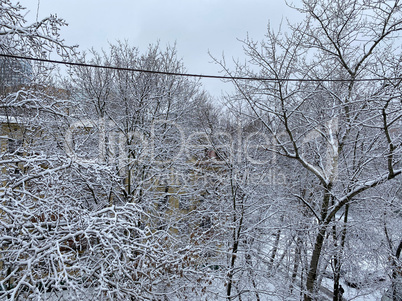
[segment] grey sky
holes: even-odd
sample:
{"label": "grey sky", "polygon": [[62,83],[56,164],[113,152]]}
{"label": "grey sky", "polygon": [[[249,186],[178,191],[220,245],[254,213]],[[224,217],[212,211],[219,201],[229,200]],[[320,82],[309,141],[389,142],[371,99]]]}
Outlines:
{"label": "grey sky", "polygon": [[[181,56],[189,73],[217,74],[220,68],[210,63],[209,50],[215,57],[220,57],[224,51],[226,58],[243,58],[242,45],[237,39],[243,39],[248,34],[255,39],[262,39],[266,30],[268,22],[275,28],[279,27],[281,20],[297,15],[294,11],[287,7],[284,1],[279,0],[115,0],[39,0],[39,19],[51,14],[56,14],[67,21],[69,26],[63,29],[61,34],[68,44],[79,44],[81,51],[93,47],[97,50],[108,47],[108,43],[126,39],[131,44],[145,50],[150,43],[154,43],[159,39],[162,46],[176,42],[179,58]],[[20,0],[19,2],[31,11],[27,16],[29,20],[34,20],[37,14],[38,0]],[[227,86],[216,80],[205,80],[204,84],[212,94],[216,95]]]}

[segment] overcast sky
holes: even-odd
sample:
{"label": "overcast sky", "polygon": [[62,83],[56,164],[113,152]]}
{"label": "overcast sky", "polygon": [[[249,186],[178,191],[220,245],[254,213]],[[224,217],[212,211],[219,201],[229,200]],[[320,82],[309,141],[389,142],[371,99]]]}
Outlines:
{"label": "overcast sky", "polygon": [[[97,50],[108,47],[108,42],[112,43],[118,40],[128,40],[130,44],[145,50],[149,44],[160,40],[162,46],[176,42],[179,57],[183,58],[184,63],[189,73],[217,74],[220,68],[212,63],[208,51],[218,58],[224,52],[227,59],[234,58],[244,59],[241,43],[236,39],[244,39],[248,33],[252,38],[261,40],[265,33],[269,21],[273,28],[278,28],[282,20],[289,18],[294,19],[297,13],[285,5],[284,0],[114,0],[19,0],[21,4],[29,9],[28,20],[35,20],[37,13],[40,19],[52,14],[56,14],[67,21],[69,25],[60,32],[67,44],[78,44],[82,51],[93,47]],[[228,87],[217,80],[204,80],[205,86],[213,95],[217,95]],[[37,11],[39,1],[39,12]]]}

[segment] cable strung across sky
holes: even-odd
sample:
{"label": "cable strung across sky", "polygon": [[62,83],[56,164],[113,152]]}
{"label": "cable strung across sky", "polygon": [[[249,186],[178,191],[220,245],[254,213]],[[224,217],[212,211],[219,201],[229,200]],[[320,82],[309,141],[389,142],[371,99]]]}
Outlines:
{"label": "cable strung across sky", "polygon": [[[136,72],[156,74],[162,75],[177,76],[187,77],[204,78],[216,79],[229,80],[238,80],[261,81],[300,82],[346,82],[352,79],[308,79],[286,78],[275,78],[253,77],[226,76],[201,74],[181,73],[160,71],[140,69],[124,67],[111,66],[90,64],[86,63],[72,62],[63,61],[22,56],[7,54],[0,54],[0,57],[4,57],[18,59],[42,62],[58,64],[61,64],[69,66],[90,67],[95,68],[117,70],[121,71]],[[402,77],[393,77],[391,78],[370,78],[354,79],[354,81],[364,82],[373,81],[396,80],[402,80]]]}

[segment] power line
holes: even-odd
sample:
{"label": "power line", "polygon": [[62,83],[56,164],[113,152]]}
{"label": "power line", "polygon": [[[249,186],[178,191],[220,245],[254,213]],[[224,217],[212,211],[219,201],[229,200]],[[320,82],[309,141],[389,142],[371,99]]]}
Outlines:
{"label": "power line", "polygon": [[[147,73],[154,74],[174,76],[190,77],[199,78],[219,79],[228,80],[239,80],[260,81],[303,82],[343,82],[350,81],[350,79],[308,79],[286,78],[275,78],[253,77],[226,76],[199,74],[183,73],[160,71],[140,69],[134,68],[122,67],[99,65],[84,63],[74,62],[70,62],[55,60],[38,58],[21,56],[8,54],[0,54],[0,57],[4,57],[18,59],[42,62],[58,64],[61,64],[69,66],[90,67],[94,68],[115,70],[133,72]],[[402,80],[402,77],[394,77],[392,78],[372,78],[354,79],[354,81],[366,82],[371,81],[398,80]]]}

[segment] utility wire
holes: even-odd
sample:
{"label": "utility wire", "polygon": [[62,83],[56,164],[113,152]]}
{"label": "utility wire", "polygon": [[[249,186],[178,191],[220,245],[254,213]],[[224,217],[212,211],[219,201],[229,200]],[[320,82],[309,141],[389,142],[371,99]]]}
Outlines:
{"label": "utility wire", "polygon": [[[38,58],[21,56],[8,54],[0,54],[0,57],[4,57],[18,59],[42,62],[58,64],[61,64],[69,66],[90,67],[94,68],[115,70],[124,71],[146,73],[163,75],[176,76],[214,79],[233,80],[265,81],[288,82],[343,82],[350,81],[350,79],[308,79],[286,78],[275,78],[253,77],[226,76],[199,74],[183,73],[160,71],[140,69],[135,68],[121,67],[101,65],[89,64],[88,63],[70,62],[55,60]],[[370,78],[354,79],[354,81],[366,82],[371,81],[398,80],[402,80],[402,77],[394,77],[392,78]]]}

